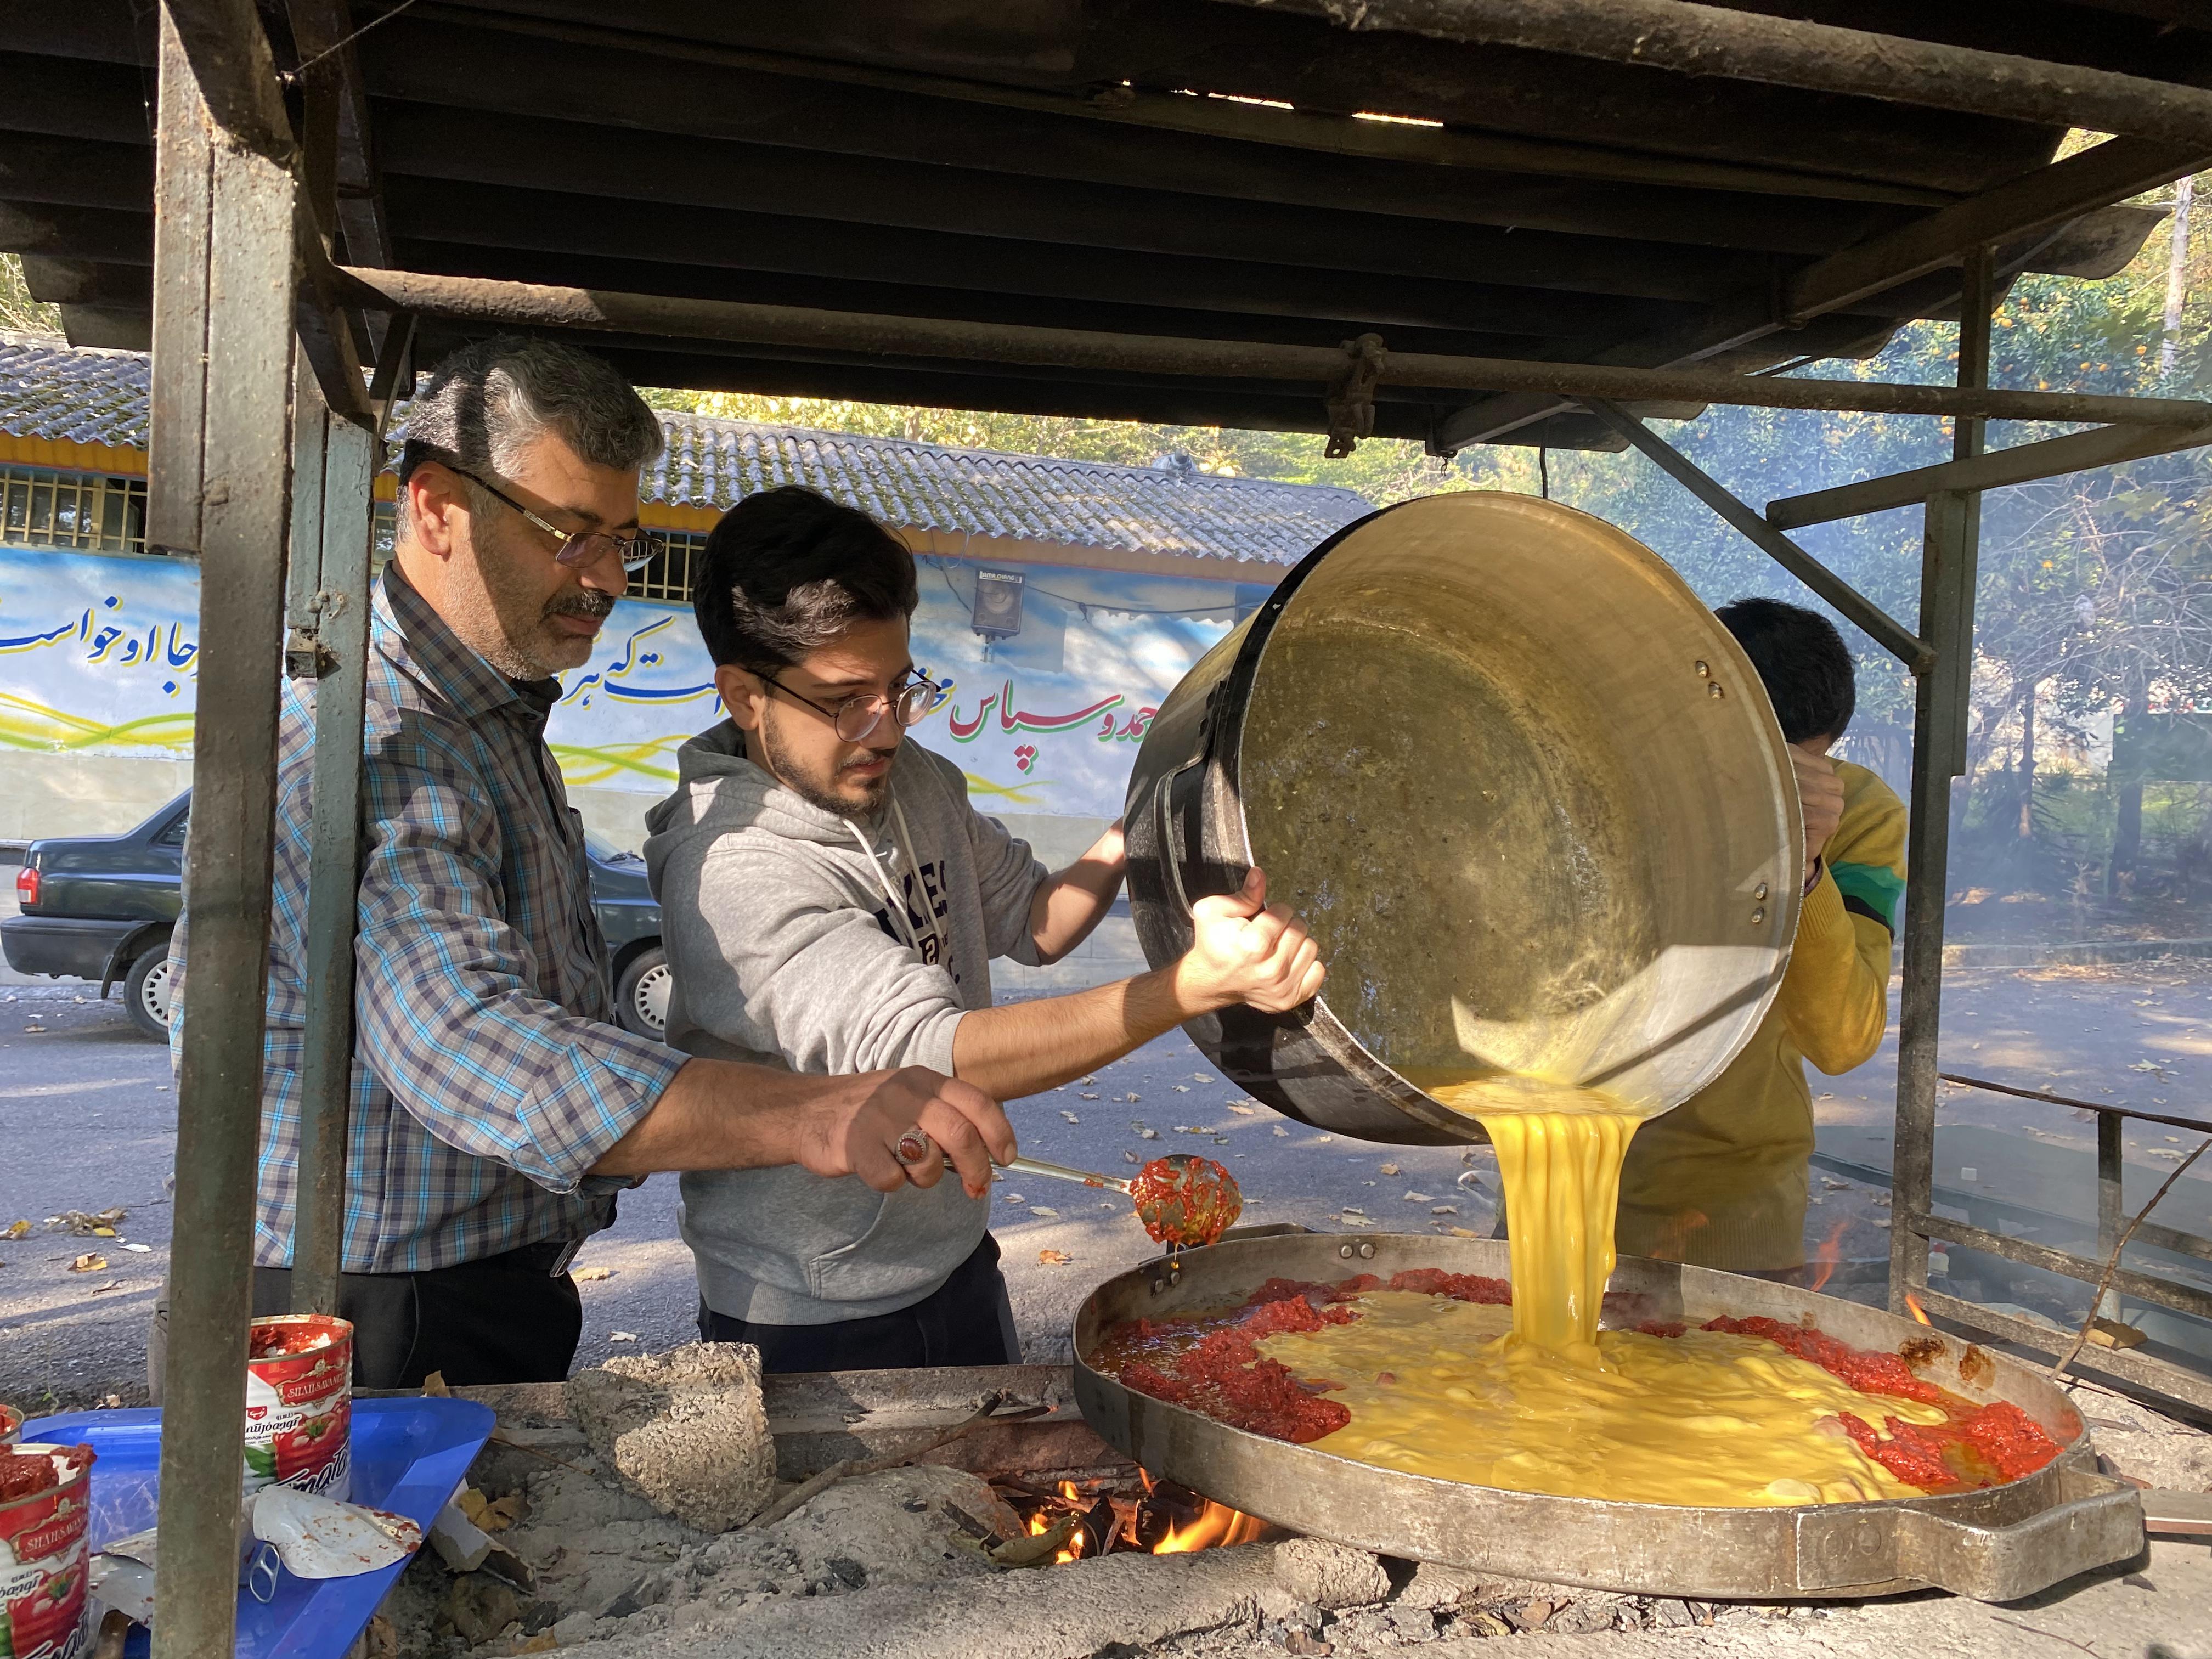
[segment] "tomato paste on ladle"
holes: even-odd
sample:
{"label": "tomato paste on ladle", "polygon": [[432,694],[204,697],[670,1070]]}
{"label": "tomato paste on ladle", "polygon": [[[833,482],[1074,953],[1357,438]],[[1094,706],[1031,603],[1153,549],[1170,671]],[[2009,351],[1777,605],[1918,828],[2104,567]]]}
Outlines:
{"label": "tomato paste on ladle", "polygon": [[1176,1153],[1145,1164],[1127,1186],[1138,1215],[1152,1240],[1182,1249],[1211,1245],[1238,1218],[1242,1210],[1241,1192],[1233,1176],[1218,1162],[1193,1154]]}

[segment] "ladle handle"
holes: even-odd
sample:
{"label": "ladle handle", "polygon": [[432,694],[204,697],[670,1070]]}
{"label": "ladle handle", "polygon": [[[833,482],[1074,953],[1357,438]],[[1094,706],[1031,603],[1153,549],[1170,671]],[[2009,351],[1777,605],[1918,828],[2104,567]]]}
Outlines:
{"label": "ladle handle", "polygon": [[1073,1182],[1096,1188],[1112,1190],[1126,1194],[1131,1192],[1130,1182],[1062,1165],[1018,1157],[998,1166],[1007,1172],[1029,1174]]}

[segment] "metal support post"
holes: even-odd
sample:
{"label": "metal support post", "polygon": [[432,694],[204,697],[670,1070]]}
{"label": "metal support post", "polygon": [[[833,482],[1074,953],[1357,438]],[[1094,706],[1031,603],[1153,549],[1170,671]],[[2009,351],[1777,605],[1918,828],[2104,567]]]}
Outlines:
{"label": "metal support post", "polygon": [[354,1025],[353,1000],[361,773],[369,608],[369,552],[377,440],[368,428],[330,413],[303,376],[300,402],[313,410],[320,465],[316,474],[296,473],[295,496],[314,500],[312,513],[295,505],[289,673],[314,681],[315,720],[299,1165],[295,1188],[293,1311],[336,1313],[343,1253],[346,1159]]}
{"label": "metal support post", "polygon": [[[2123,1138],[2125,1120],[2117,1114],[2100,1113],[2097,1124],[2097,1251],[2100,1261],[2108,1261],[2120,1237],[2126,1221],[2124,1192]],[[2118,1317],[2118,1293],[2108,1292],[2096,1310],[2100,1316]]]}
{"label": "metal support post", "polygon": [[[1939,1060],[1941,986],[1952,781],[1965,770],[1979,516],[1978,492],[1931,493],[1926,506],[1919,634],[1934,652],[1934,662],[1917,675],[1904,917],[1899,1054],[1893,1161],[1893,1214],[1889,1300],[1893,1312],[1905,1313],[1906,1296],[1927,1290],[1928,1237],[1913,1221],[1931,1212]],[[1961,387],[1986,386],[1993,290],[1991,256],[1986,247],[1970,250],[1965,259],[1958,373]],[[1954,459],[1966,459],[1981,453],[1981,422],[1961,419],[1954,430]]]}
{"label": "metal support post", "polygon": [[[233,1650],[238,1577],[237,1531],[260,1095],[289,469],[295,265],[294,172],[281,131],[226,128],[211,112],[170,3],[161,10],[155,256],[156,309],[149,532],[155,540],[200,557],[202,588],[193,814],[185,894],[191,920],[182,1018],[174,1231],[191,1244],[173,1260],[158,1501],[162,1614],[153,1643],[157,1659],[205,1659]],[[258,28],[224,34],[248,70],[274,77]]]}

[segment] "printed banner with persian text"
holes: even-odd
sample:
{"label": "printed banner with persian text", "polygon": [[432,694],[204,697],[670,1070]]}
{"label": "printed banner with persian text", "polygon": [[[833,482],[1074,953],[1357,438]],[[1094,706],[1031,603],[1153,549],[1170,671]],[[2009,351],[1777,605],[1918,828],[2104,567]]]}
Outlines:
{"label": "printed banner with persian text", "polygon": [[[914,631],[914,660],[947,689],[914,735],[963,767],[976,804],[988,811],[1109,817],[1118,815],[1136,745],[1166,693],[1233,623],[1238,591],[1226,585],[1059,568],[1032,568],[1018,635],[988,641],[969,627],[973,572],[948,562],[926,561]],[[0,747],[23,751],[184,758],[191,750],[199,572],[190,561],[0,548]],[[690,610],[625,600],[615,609],[591,662],[568,675],[547,735],[571,785],[661,794],[675,781],[677,746],[723,716]]]}

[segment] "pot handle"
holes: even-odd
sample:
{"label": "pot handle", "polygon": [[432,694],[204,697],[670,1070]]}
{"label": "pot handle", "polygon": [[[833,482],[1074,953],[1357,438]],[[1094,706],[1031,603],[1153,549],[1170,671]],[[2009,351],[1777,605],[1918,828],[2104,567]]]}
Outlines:
{"label": "pot handle", "polygon": [[1903,1578],[1984,1601],[2006,1601],[2033,1595],[2075,1574],[2134,1558],[2145,1546],[2144,1510],[2138,1488],[2088,1470],[2067,1467],[2058,1471],[2057,1501],[2010,1524],[1984,1525],[1957,1520],[1936,1510],[1908,1507],[1888,1511],[1840,1506],[1826,1514],[1809,1510],[1800,1515],[1798,1575],[1800,1589],[1835,1589]]}

